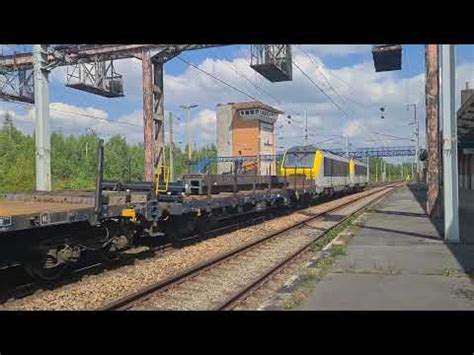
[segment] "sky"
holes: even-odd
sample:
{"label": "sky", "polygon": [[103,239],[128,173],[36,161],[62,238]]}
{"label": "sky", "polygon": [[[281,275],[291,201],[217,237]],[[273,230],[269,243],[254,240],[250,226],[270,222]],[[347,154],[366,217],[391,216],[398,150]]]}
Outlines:
{"label": "sky", "polygon": [[[420,122],[420,143],[425,145],[424,66],[424,45],[402,45],[402,71],[376,73],[373,64],[370,45],[292,45],[293,80],[288,82],[271,83],[250,68],[250,45],[230,45],[220,47],[184,52],[181,57],[238,89],[233,89],[202,73],[186,63],[176,58],[165,64],[164,88],[165,124],[165,140],[168,140],[167,112],[173,112],[174,141],[183,147],[185,139],[184,112],[178,107],[183,104],[198,104],[191,112],[191,123],[194,143],[197,147],[216,142],[216,104],[251,100],[248,95],[285,112],[277,121],[277,143],[279,150],[304,143],[305,128],[303,111],[306,111],[308,123],[308,143],[325,148],[344,148],[346,135],[352,147],[396,146],[413,144],[413,108],[407,109],[407,104],[417,104],[417,117]],[[104,98],[64,86],[68,67],[54,68],[50,76],[51,129],[69,135],[83,134],[90,128],[105,139],[120,133],[131,143],[143,142],[143,113],[142,108],[141,61],[137,59],[124,59],[115,62],[116,71],[123,75],[125,98]],[[456,45],[456,110],[460,104],[460,90],[469,82],[474,89],[474,45]],[[0,101],[0,117],[8,110],[14,117],[15,125],[27,133],[32,133],[34,126],[34,111],[31,105]],[[0,55],[30,50],[32,46],[0,45]],[[381,119],[381,107],[385,108],[384,119]],[[303,74],[296,65],[307,75]]]}

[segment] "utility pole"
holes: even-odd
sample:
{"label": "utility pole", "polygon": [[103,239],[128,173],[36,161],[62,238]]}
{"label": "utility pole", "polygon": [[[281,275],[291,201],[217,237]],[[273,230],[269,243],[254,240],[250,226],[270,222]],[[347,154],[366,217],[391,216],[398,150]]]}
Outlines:
{"label": "utility pole", "polygon": [[384,167],[383,158],[381,162],[381,168],[380,166],[381,170],[381,180],[382,182],[386,181],[384,179]]}
{"label": "utility pole", "polygon": [[33,45],[34,71],[34,79],[35,117],[36,171],[36,191],[51,191],[51,147],[49,125],[50,112],[49,107],[49,72],[46,68],[48,61],[47,45]]}
{"label": "utility pole", "polygon": [[427,183],[428,187],[427,202],[427,214],[431,217],[440,217],[439,197],[440,183],[440,175],[439,171],[440,167],[439,150],[440,150],[439,135],[439,74],[438,45],[426,45],[425,50],[426,71],[425,78],[426,115],[427,149],[428,153],[427,166]]}
{"label": "utility pole", "polygon": [[189,107],[187,107],[186,112],[186,128],[188,139],[187,138],[188,146],[188,160],[191,161],[192,159],[192,135],[190,121],[190,111]]}
{"label": "utility pole", "polygon": [[153,97],[152,102],[152,115],[154,132],[153,135],[153,161],[154,167],[161,170],[160,174],[164,177],[164,156],[165,158],[164,149],[164,118],[165,120],[164,111],[164,62],[159,59],[155,59],[156,56],[151,59],[153,65],[152,90]]}
{"label": "utility pole", "polygon": [[[144,44],[112,45],[76,45],[54,46],[54,50],[45,55],[43,70],[48,71],[60,66],[77,66],[80,72],[83,65],[92,64],[98,69],[87,81],[99,80],[101,84],[93,83],[94,87],[101,86],[105,77],[102,69],[106,66],[105,62],[128,58],[139,58],[143,60],[142,66],[143,74],[143,99],[145,162],[145,177],[146,181],[152,181],[154,176],[153,172],[156,167],[162,168],[164,140],[163,127],[164,117],[164,96],[163,67],[165,63],[174,58],[184,51],[220,46],[222,45],[192,44]],[[12,70],[20,80],[19,92],[21,98],[31,84],[25,79],[24,70],[34,68],[35,56],[33,52],[20,54],[0,56],[0,66],[5,69]],[[158,50],[157,54],[150,56],[150,51]],[[49,154],[40,149],[36,154]],[[38,169],[36,174],[41,174],[42,169]],[[28,97],[29,103],[32,98]]]}
{"label": "utility pole", "polygon": [[459,229],[459,201],[458,178],[457,136],[457,125],[455,111],[455,54],[453,45],[441,45],[441,107],[443,127],[443,192],[444,214],[445,240],[452,242],[460,242]]}
{"label": "utility pole", "polygon": [[383,159],[382,160],[382,181],[385,182],[386,180],[386,165]]}
{"label": "utility pole", "polygon": [[172,114],[173,113],[169,112],[169,159],[170,179],[171,182],[174,182],[174,150],[173,131],[173,123]]}
{"label": "utility pole", "polygon": [[407,106],[407,110],[408,112],[410,107],[414,107],[414,132],[416,143],[415,166],[416,168],[416,182],[419,182],[420,180],[419,158],[419,123],[417,120],[417,105],[415,104],[408,104]]}
{"label": "utility pole", "polygon": [[367,171],[367,181],[369,184],[370,180],[370,160],[369,156],[366,157]]}
{"label": "utility pole", "polygon": [[95,130],[91,128],[87,127],[85,130],[86,134],[86,144],[85,146],[86,160],[88,159],[89,146],[88,142],[89,143],[87,138],[91,135],[95,134]]}
{"label": "utility pole", "polygon": [[189,162],[192,161],[192,136],[190,120],[190,109],[198,107],[197,103],[192,105],[180,105],[180,108],[184,109],[186,112],[186,128],[187,136],[188,154],[188,158]]}
{"label": "utility pole", "polygon": [[348,136],[344,136],[345,140],[346,152],[346,157],[349,158],[349,138]]}
{"label": "utility pole", "polygon": [[375,181],[378,182],[378,164],[376,159],[375,164]]}
{"label": "utility pole", "polygon": [[85,130],[86,132],[86,136],[85,151],[85,155],[87,161],[88,158],[88,139],[87,141],[88,133],[88,129],[90,128],[86,128]]}
{"label": "utility pole", "polygon": [[145,158],[145,181],[153,181],[154,165],[154,153],[153,149],[154,145],[153,103],[153,64],[152,64],[149,50],[142,51],[142,69],[143,91],[143,102],[144,136]]}

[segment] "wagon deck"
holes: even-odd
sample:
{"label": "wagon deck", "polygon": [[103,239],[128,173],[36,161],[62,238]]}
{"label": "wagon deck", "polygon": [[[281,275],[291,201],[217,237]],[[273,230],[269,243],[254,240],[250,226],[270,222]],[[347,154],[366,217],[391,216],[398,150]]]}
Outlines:
{"label": "wagon deck", "polygon": [[[89,221],[91,224],[95,223],[97,216],[95,209],[95,199],[93,191],[60,191],[58,192],[40,192],[20,194],[6,194],[0,196],[0,232],[7,232],[56,225]],[[129,195],[119,192],[103,192],[103,199],[101,207],[101,213],[103,217],[111,217],[120,216],[123,209],[128,207],[131,203],[139,208],[142,208],[147,205],[147,196],[143,194],[135,194]]]}
{"label": "wagon deck", "polygon": [[72,210],[85,209],[93,207],[93,206],[89,204],[69,203],[47,202],[20,201],[10,200],[0,200],[0,216],[18,216],[36,214],[46,212],[63,212]]}

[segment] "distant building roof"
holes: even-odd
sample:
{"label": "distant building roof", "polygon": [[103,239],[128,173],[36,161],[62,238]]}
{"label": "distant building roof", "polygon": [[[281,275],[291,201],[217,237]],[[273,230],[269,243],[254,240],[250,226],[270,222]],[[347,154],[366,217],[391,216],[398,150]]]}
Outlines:
{"label": "distant building roof", "polygon": [[457,112],[457,123],[459,142],[461,146],[465,145],[474,146],[474,94],[472,94],[468,97],[465,97],[465,100]]}
{"label": "distant building roof", "polygon": [[261,108],[274,113],[277,114],[283,114],[284,112],[273,107],[265,104],[259,101],[247,101],[249,102],[229,103],[234,108],[238,110],[244,109]]}

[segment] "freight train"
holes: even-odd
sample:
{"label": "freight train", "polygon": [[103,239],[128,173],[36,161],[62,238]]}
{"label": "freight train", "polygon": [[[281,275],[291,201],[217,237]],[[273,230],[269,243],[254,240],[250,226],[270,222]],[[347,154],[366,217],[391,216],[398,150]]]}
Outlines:
{"label": "freight train", "polygon": [[237,169],[230,175],[194,174],[185,175],[182,180],[171,184],[158,173],[154,182],[103,182],[103,141],[99,146],[97,182],[95,191],[75,191],[41,192],[26,194],[6,194],[0,197],[0,266],[7,268],[13,265],[22,265],[28,273],[36,279],[47,280],[55,279],[68,272],[71,266],[82,260],[89,254],[98,254],[108,259],[117,257],[123,251],[153,238],[160,240],[180,241],[196,234],[201,234],[230,223],[233,218],[246,218],[251,215],[260,214],[272,209],[285,210],[304,207],[316,202],[321,195],[329,195],[360,190],[367,182],[365,165],[359,162],[334,155],[311,146],[290,148],[285,154],[281,168],[281,176],[253,176],[237,175]]}

